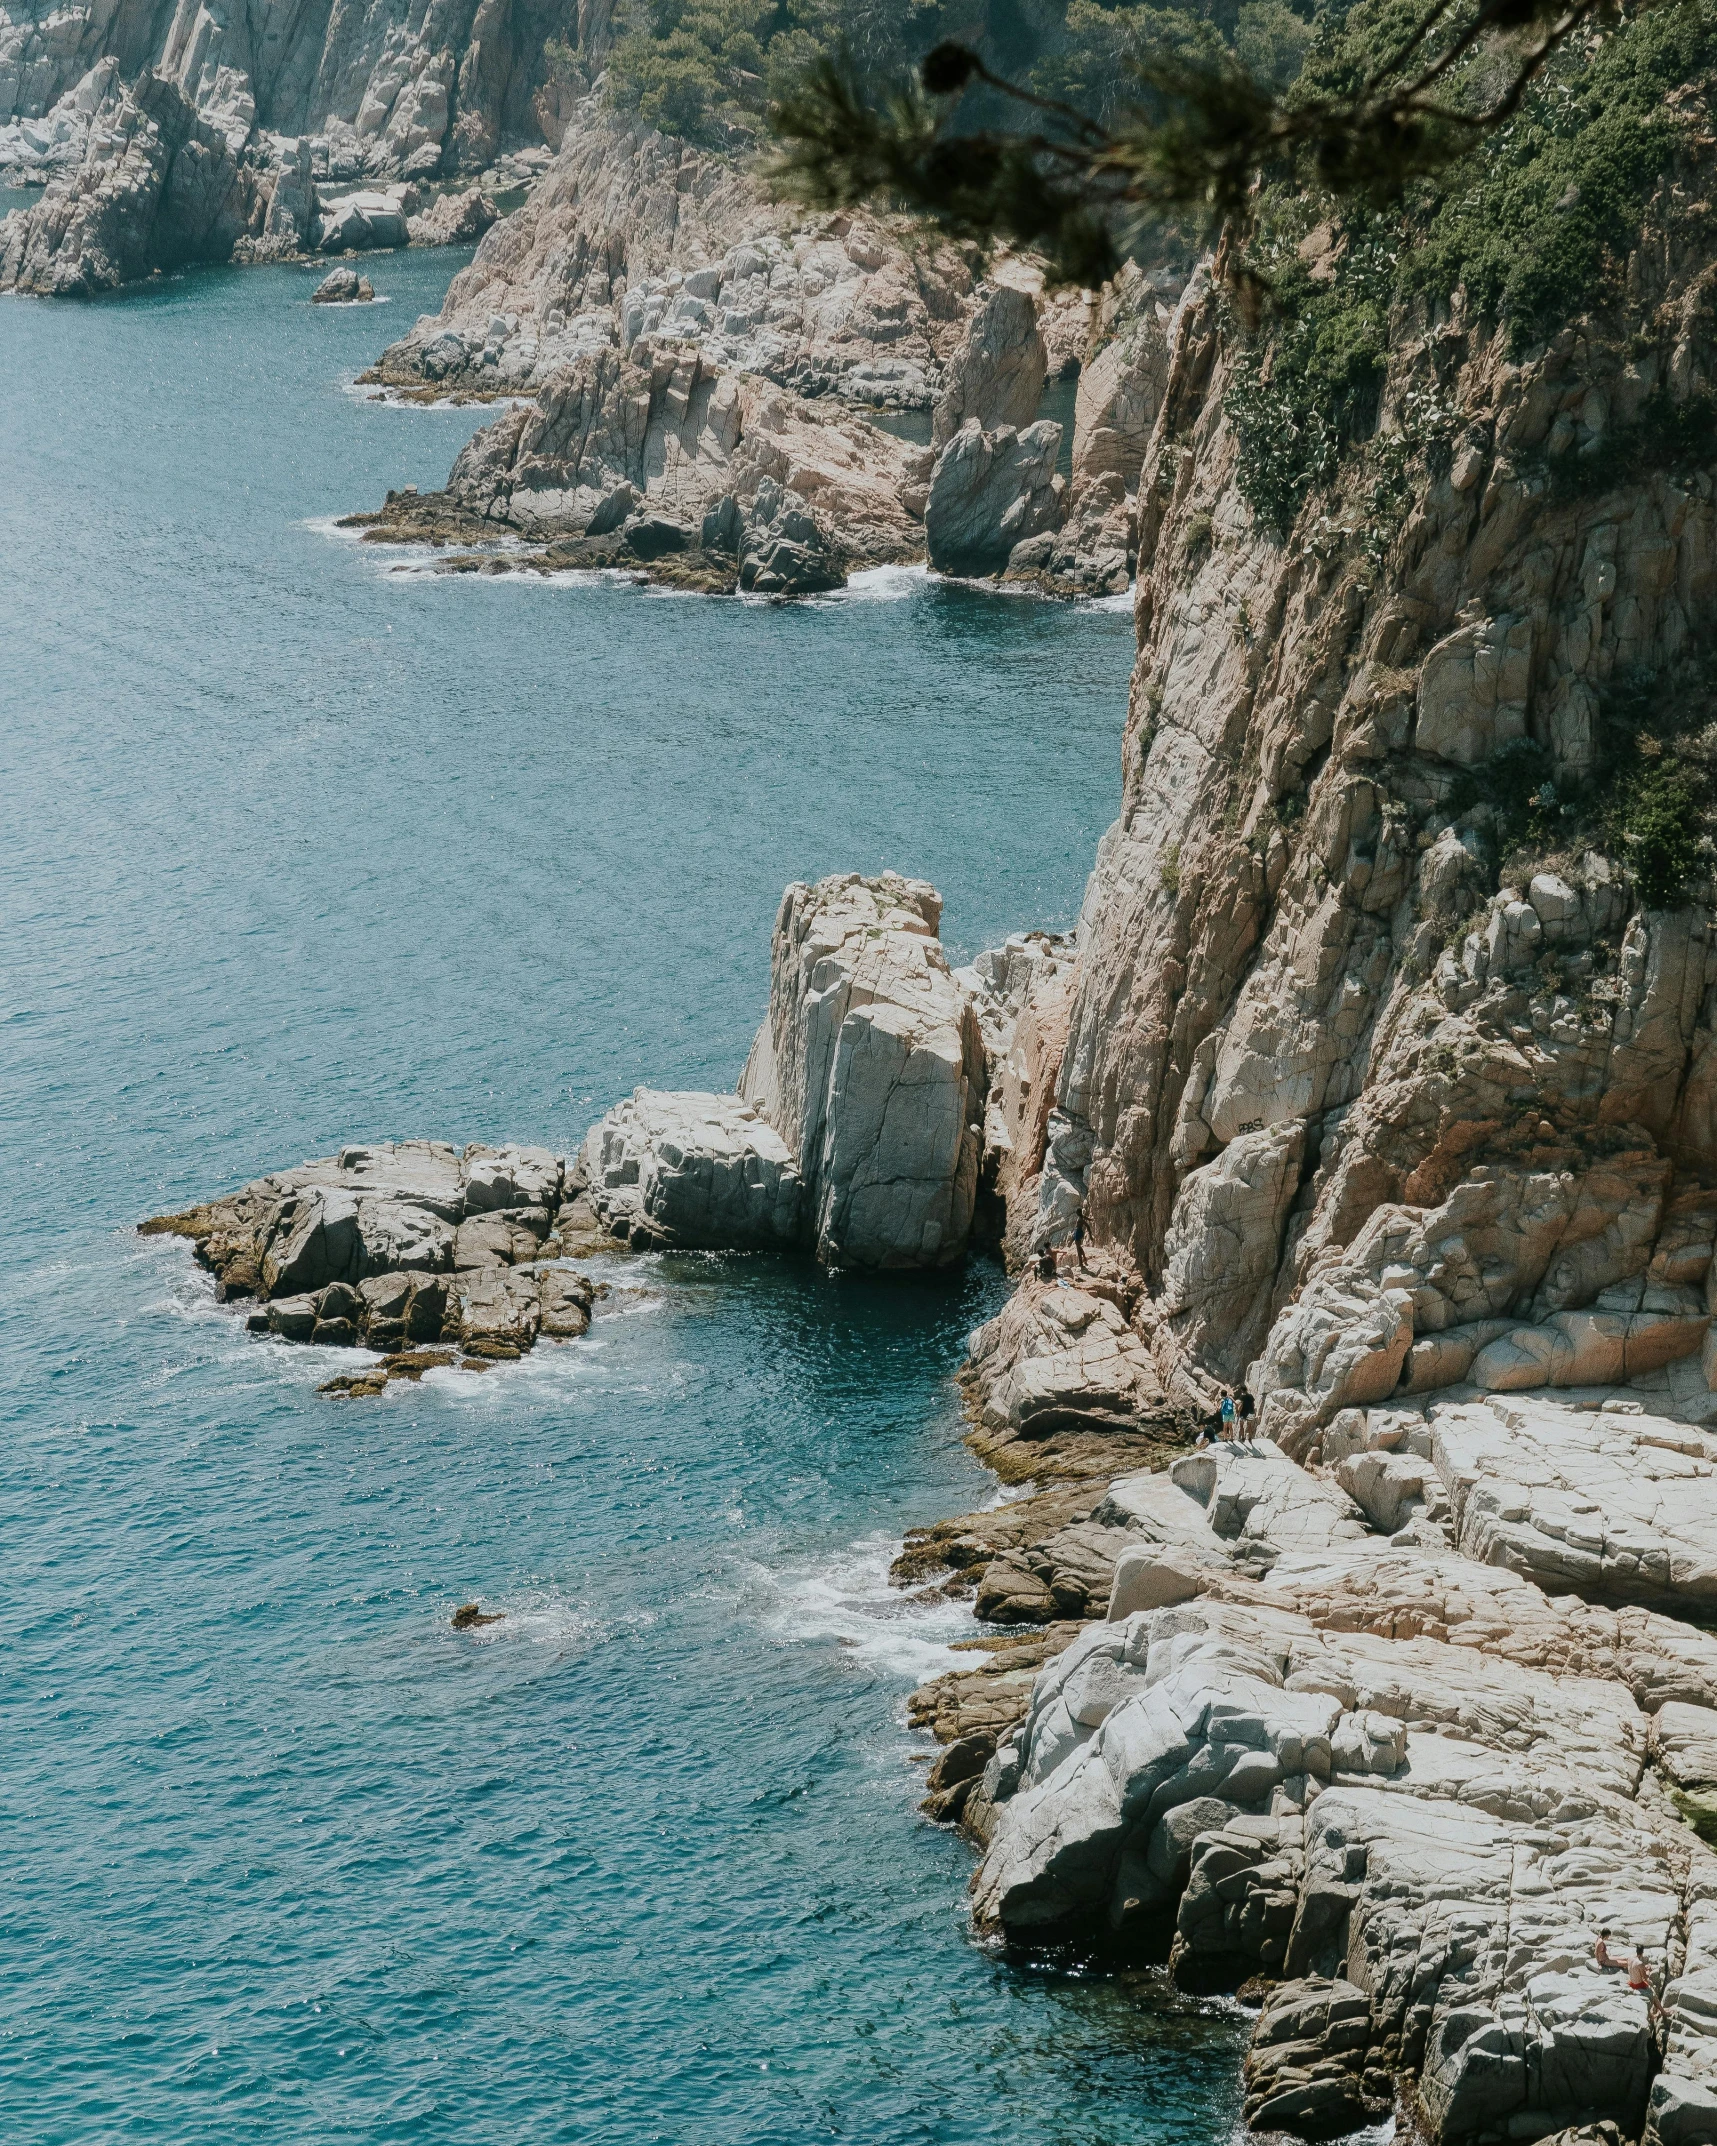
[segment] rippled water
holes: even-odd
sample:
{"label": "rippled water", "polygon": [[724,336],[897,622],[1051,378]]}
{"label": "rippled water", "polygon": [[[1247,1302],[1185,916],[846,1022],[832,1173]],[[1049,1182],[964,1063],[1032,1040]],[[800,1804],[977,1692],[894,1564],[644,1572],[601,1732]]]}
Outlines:
{"label": "rippled water", "polygon": [[[199,273],[93,306],[0,303],[0,1092],[6,1103],[0,1234],[8,1635],[0,1781],[8,1821],[0,1943],[0,2132],[34,2141],[789,2142],[1221,2142],[1233,2134],[1236,2026],[1158,1986],[1009,1962],[973,1944],[962,1917],[967,1851],[922,1823],[902,1701],[964,1619],[902,1605],[881,1579],[901,1530],[993,1494],[962,1445],[951,1379],[967,1328],[999,1300],[995,1271],[889,1286],[745,1260],[650,1259],[609,1269],[616,1295],[588,1341],[349,1406],[315,1393],[328,1359],[244,1338],[176,1244],[135,1238],[134,1220],[345,1140],[409,1134],[570,1142],[632,1083],[730,1083],[764,1004],[769,923],[788,877],[894,865],[938,880],[961,953],[1026,923],[1067,924],[1113,797],[1131,624],[888,574],[851,598],[782,609],[578,586],[403,577],[326,526],[400,481],[437,484],[476,414],[377,408],[343,384],[388,334],[440,300],[445,255],[383,261],[387,313],[311,310],[305,270]],[[472,1595],[508,1610],[503,1625],[455,1636],[448,1611]]]}

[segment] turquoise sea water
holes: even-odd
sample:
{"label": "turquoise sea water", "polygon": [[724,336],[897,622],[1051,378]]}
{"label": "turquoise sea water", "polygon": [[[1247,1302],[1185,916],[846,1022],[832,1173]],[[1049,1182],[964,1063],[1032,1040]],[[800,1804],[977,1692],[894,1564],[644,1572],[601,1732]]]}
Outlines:
{"label": "turquoise sea water", "polygon": [[[0,1510],[6,1565],[0,1773],[0,2135],[24,2141],[523,2141],[1217,2146],[1235,2130],[1237,2026],[1159,1987],[986,1952],[964,1924],[965,1848],[921,1822],[903,1696],[966,1623],[892,1597],[881,1576],[902,1529],[993,1495],[962,1443],[952,1380],[967,1328],[1000,1300],[996,1272],[886,1286],[742,1260],[648,1260],[608,1269],[617,1293],[590,1338],[503,1370],[341,1406],[316,1394],[329,1359],[246,1339],[175,1243],[135,1238],[134,1221],[344,1141],[412,1134],[570,1143],[631,1084],[729,1084],[764,1005],[769,924],[788,878],[892,865],[937,880],[961,955],[1023,924],[1068,924],[1113,799],[1131,623],[887,575],[847,599],[776,609],[599,587],[403,577],[326,526],[400,481],[434,485],[481,414],[377,408],[341,383],[445,286],[449,255],[382,261],[383,312],[311,310],[304,270],[203,272],[89,307],[0,302]],[[451,1606],[474,1595],[509,1614],[479,1636],[450,1632]]]}

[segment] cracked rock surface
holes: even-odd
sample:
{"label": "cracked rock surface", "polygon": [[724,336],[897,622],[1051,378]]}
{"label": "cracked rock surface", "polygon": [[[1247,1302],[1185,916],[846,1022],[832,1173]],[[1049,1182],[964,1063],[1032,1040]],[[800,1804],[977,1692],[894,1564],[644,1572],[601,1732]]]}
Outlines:
{"label": "cracked rock surface", "polygon": [[[440,1349],[438,1361],[477,1364],[515,1359],[543,1338],[572,1339],[587,1332],[596,1290],[564,1257],[605,1242],[577,1171],[546,1149],[409,1141],[346,1147],[336,1155],[253,1181],[232,1195],[142,1225],[145,1233],[188,1237],[224,1300],[255,1300],[251,1330],[291,1341],[376,1350],[398,1376],[416,1376],[434,1364],[421,1352]],[[385,1374],[348,1374],[339,1390],[378,1391]]]}
{"label": "cracked rock surface", "polygon": [[950,969],[938,938],[941,900],[931,886],[887,873],[871,880],[848,874],[786,889],[774,931],[769,1006],[734,1097],[640,1092],[594,1127],[585,1145],[592,1199],[606,1226],[636,1241],[734,1246],[803,1244],[827,1265],[869,1268],[936,1268],[964,1256],[977,1196],[988,1066],[979,1012]]}
{"label": "cracked rock surface", "polygon": [[[1016,1725],[1007,1720],[1024,1675],[966,1673],[926,1689],[915,1714],[939,1734],[994,1739],[983,1770],[958,1798],[961,1823],[987,1849],[974,1883],[977,1915],[1023,1943],[1049,1936],[1170,1934],[1170,1974],[1189,1989],[1227,1988],[1260,1973],[1274,1986],[1258,2019],[1246,2079],[1249,2123],[1326,2138],[1386,2113],[1404,2076],[1431,2139],[1534,2136],[1604,2120],[1666,2146],[1704,2139],[1717,2101],[1716,1858],[1681,1817],[1679,1802],[1717,1766],[1717,1638],[1653,1607],[1596,1603],[1462,1553],[1458,1511],[1425,1502],[1386,1538],[1330,1474],[1305,1470],[1267,1442],[1215,1442],[1158,1473],[1116,1481],[1095,1511],[1132,1537],[1116,1563],[1107,1621],[1062,1628]],[[1377,1411],[1383,1454],[1409,1452],[1479,1404],[1444,1403],[1409,1421]],[[1649,1993],[1594,1955],[1603,1928],[1618,1959],[1636,1951],[1648,1966]],[[1621,1418],[1639,1441],[1685,1442],[1685,1427],[1642,1416]],[[1536,1395],[1529,1406],[1577,1425],[1591,1413]]]}

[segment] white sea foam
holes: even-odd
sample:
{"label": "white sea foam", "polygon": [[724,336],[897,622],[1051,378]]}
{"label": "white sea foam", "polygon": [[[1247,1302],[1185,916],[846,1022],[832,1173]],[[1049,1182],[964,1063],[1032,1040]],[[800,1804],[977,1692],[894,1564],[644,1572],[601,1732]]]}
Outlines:
{"label": "white sea foam", "polygon": [[[932,578],[929,568],[923,564],[904,565],[894,564],[859,571],[851,575],[844,587],[806,600],[814,608],[855,602],[866,603],[902,601],[922,590]],[[769,598],[749,598],[748,601],[767,602]]]}
{"label": "white sea foam", "polygon": [[1110,595],[1083,601],[1079,607],[1092,612],[1128,614],[1132,612],[1135,601],[1136,583],[1130,583],[1125,591]]}
{"label": "white sea foam", "polygon": [[511,409],[532,407],[536,398],[530,395],[505,395],[487,401],[463,400],[451,395],[428,401],[407,398],[401,391],[374,383],[361,383],[354,374],[339,381],[341,391],[350,397],[374,406],[403,411],[471,414],[480,424]]}
{"label": "white sea foam", "polygon": [[361,539],[362,531],[355,528],[343,528],[338,525],[343,517],[331,515],[304,518],[299,525],[313,533],[339,542],[356,543]]}
{"label": "white sea foam", "polygon": [[[1367,2126],[1343,2135],[1331,2142],[1331,2146],[1393,2146],[1397,2136],[1396,2120],[1392,2113],[1376,2125]],[[1242,2121],[1236,2121],[1228,2146],[1257,2146],[1257,2135]],[[1234,2012],[1249,2023],[1256,2015],[1234,2005]],[[1231,2009],[1225,2004],[1223,2010]]]}
{"label": "white sea foam", "polygon": [[834,1641],[871,1666],[915,1682],[968,1662],[950,1643],[972,1633],[970,1610],[954,1601],[916,1602],[888,1582],[888,1568],[900,1547],[898,1539],[880,1534],[865,1538],[833,1558],[771,1570],[755,1565],[751,1573],[765,1597],[761,1625],[784,1644]]}

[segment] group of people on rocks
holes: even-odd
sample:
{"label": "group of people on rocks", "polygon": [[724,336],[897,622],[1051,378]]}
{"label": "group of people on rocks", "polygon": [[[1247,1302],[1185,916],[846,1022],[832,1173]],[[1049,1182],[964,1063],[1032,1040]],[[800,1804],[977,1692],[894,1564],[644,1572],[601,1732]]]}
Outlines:
{"label": "group of people on rocks", "polygon": [[1251,1393],[1242,1388],[1238,1394],[1224,1389],[1219,1404],[1202,1423],[1194,1444],[1201,1447],[1219,1440],[1226,1441],[1249,1436],[1255,1405]]}
{"label": "group of people on rocks", "polygon": [[1594,1949],[1594,1958],[1599,1968],[1626,1972],[1629,1990],[1643,1992],[1650,2012],[1654,2018],[1661,2008],[1648,1965],[1637,1948],[1623,1956],[1610,1950],[1611,1929],[1606,1926],[1600,1930]]}
{"label": "group of people on rocks", "polygon": [[[1227,1390],[1222,1391],[1219,1404],[1201,1424],[1194,1444],[1200,1448],[1216,1441],[1248,1436],[1250,1423],[1256,1411],[1252,1394],[1243,1389],[1238,1393]],[[1040,1241],[1031,1263],[1040,1281],[1069,1286],[1060,1275],[1056,1246],[1046,1241]],[[1081,1274],[1089,1272],[1084,1253],[1085,1230],[1084,1215],[1081,1209],[1075,1216],[1070,1235],[1076,1269]]]}
{"label": "group of people on rocks", "polygon": [[[1058,1264],[1055,1246],[1045,1241],[1040,1243],[1032,1261],[1040,1280],[1052,1282],[1058,1279]],[[1082,1209],[1076,1216],[1072,1227],[1071,1240],[1077,1270],[1081,1273],[1088,1272],[1084,1251],[1085,1229]]]}

